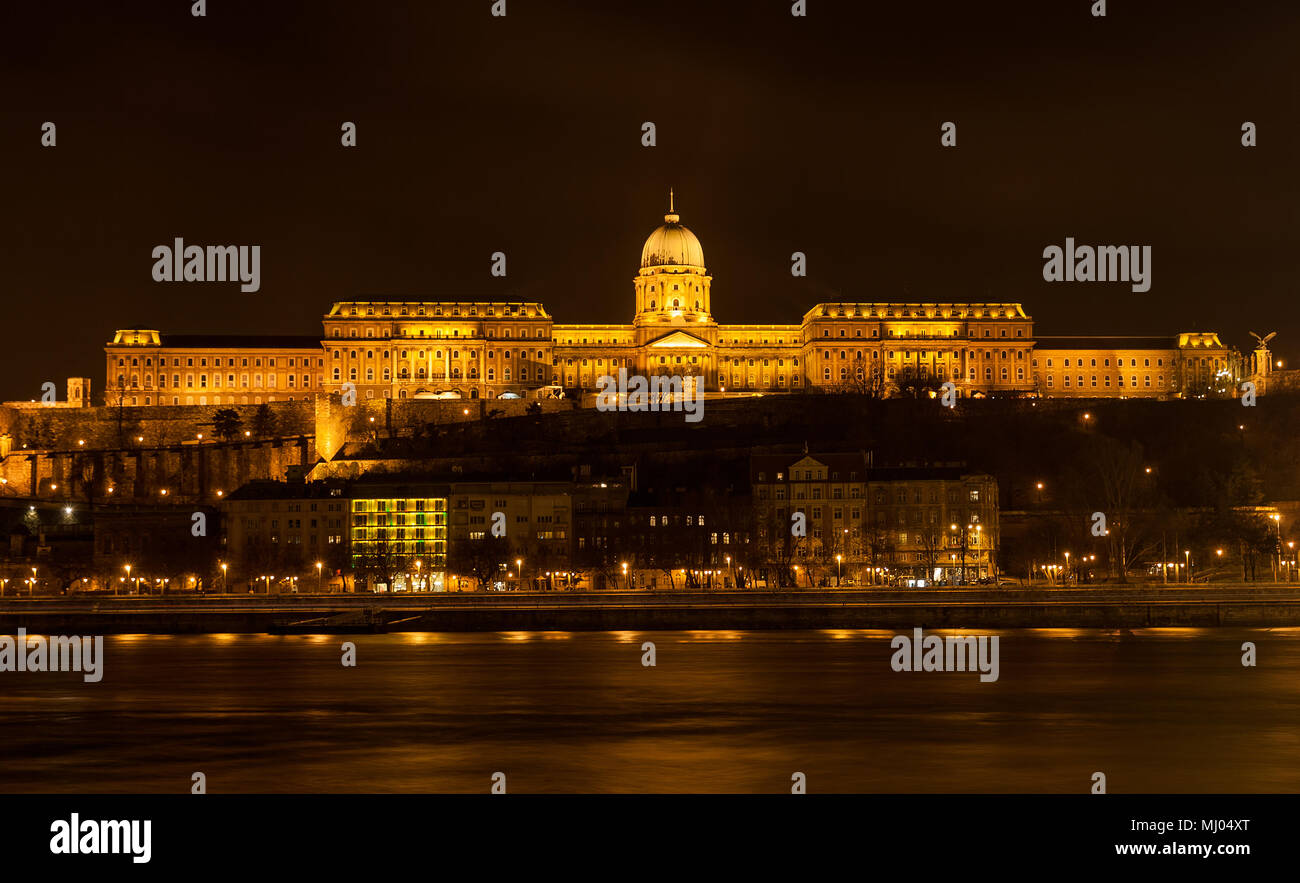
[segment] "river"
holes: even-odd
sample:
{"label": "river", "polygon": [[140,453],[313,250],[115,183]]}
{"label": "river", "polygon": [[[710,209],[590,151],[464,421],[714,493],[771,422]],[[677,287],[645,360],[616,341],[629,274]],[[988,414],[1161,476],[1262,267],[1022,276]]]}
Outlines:
{"label": "river", "polygon": [[[809,792],[1087,792],[1094,771],[1106,772],[1109,792],[1300,792],[1300,629],[1152,629],[1126,635],[1094,630],[1041,629],[998,632],[1000,674],[991,684],[971,672],[895,672],[891,667],[890,631],[413,633],[324,637],[236,635],[106,637],[103,681],[88,684],[76,673],[0,672],[0,792],[188,792],[193,771],[205,773],[208,792],[485,793],[495,772],[505,772],[509,792],[789,792],[792,772],[804,772]],[[1258,645],[1258,666],[1240,664],[1244,641]],[[340,664],[344,640],[356,643],[356,667]],[[642,642],[655,642],[656,666],[642,666]]]}

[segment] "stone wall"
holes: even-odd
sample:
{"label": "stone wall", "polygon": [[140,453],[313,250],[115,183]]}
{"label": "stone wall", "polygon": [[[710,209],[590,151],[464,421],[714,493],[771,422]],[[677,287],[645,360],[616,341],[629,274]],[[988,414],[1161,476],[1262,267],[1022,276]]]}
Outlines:
{"label": "stone wall", "polygon": [[103,450],[53,451],[14,451],[0,462],[0,494],[92,503],[117,502],[214,502],[252,479],[269,478],[284,480],[290,472],[304,473],[315,462],[312,436],[300,436],[295,438]]}
{"label": "stone wall", "polygon": [[[0,406],[0,435],[12,435],[12,449],[16,451],[27,445],[28,450],[73,450],[126,448],[140,444],[151,447],[164,447],[196,439],[199,432],[211,439],[213,417],[217,410],[233,409],[240,415],[245,430],[251,430],[258,405],[202,406],[97,407],[73,408]],[[314,432],[315,413],[312,401],[268,403],[276,435],[308,435]],[[141,436],[145,439],[142,443],[134,441]]]}

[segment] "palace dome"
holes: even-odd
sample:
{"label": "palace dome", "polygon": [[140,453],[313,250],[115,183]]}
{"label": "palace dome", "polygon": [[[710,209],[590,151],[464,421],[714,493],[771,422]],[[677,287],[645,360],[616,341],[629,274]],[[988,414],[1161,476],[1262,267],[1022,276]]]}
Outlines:
{"label": "palace dome", "polygon": [[696,235],[680,223],[680,217],[673,209],[672,198],[670,193],[670,212],[664,216],[664,224],[655,229],[647,239],[643,248],[641,263],[642,268],[666,266],[685,266],[701,268],[705,267],[702,247]]}

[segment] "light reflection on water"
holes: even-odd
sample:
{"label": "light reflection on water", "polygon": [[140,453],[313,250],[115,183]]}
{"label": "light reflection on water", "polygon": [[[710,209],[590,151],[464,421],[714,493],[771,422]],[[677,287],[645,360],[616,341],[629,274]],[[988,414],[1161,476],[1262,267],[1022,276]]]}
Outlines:
{"label": "light reflection on water", "polygon": [[[982,685],[976,673],[895,673],[889,667],[891,631],[418,633],[344,636],[109,636],[104,681],[87,685],[78,674],[0,673],[0,791],[185,792],[193,771],[205,772],[210,792],[487,792],[493,771],[505,771],[510,792],[786,792],[794,770],[805,772],[812,792],[1087,792],[1093,771],[1105,771],[1110,792],[1300,792],[1300,629],[1007,630],[1000,635],[1000,680]],[[1258,667],[1241,667],[1241,643],[1258,644]],[[342,642],[357,645],[357,668],[340,665]],[[657,644],[657,666],[641,666],[643,641]]]}

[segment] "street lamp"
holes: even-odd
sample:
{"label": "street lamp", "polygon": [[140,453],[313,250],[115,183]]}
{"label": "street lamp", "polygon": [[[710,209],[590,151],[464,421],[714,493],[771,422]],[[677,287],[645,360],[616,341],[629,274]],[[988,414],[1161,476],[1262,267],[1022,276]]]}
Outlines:
{"label": "street lamp", "polygon": [[228,566],[224,561],[220,565],[223,574],[222,587],[223,594],[224,593],[228,592],[227,570]]}
{"label": "street lamp", "polygon": [[836,554],[837,568],[837,588],[841,586],[842,562],[842,554]]}
{"label": "street lamp", "polygon": [[1280,513],[1274,513],[1269,517],[1275,522],[1275,526],[1277,539],[1277,552],[1274,565],[1275,569],[1275,580],[1276,580],[1280,569],[1281,557],[1280,521],[1281,517]]}
{"label": "street lamp", "polygon": [[1188,582],[1191,583],[1190,568],[1190,550],[1184,550],[1185,558],[1185,576]]}
{"label": "street lamp", "polygon": [[132,565],[127,563],[124,567],[126,573],[126,577],[129,582],[131,578]]}
{"label": "street lamp", "polygon": [[518,558],[515,560],[516,566],[516,572],[518,575],[519,582],[522,584],[523,580],[522,565],[522,558]]}
{"label": "street lamp", "polygon": [[[318,573],[318,594],[321,593],[321,585],[323,569],[323,563],[320,561],[315,562],[315,567]],[[224,564],[223,567],[224,570]]]}
{"label": "street lamp", "polygon": [[628,562],[624,561],[621,564],[622,573],[625,579],[625,584],[628,589],[630,589],[630,584],[628,581]]}

